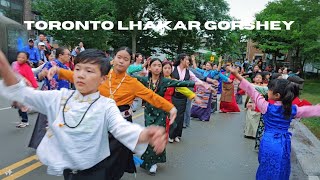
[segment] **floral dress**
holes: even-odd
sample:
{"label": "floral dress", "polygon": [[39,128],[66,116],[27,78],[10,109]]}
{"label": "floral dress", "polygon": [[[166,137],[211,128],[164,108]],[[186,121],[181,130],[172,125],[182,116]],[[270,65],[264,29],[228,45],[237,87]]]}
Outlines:
{"label": "floral dress", "polygon": [[[69,82],[65,80],[61,80],[59,79],[57,74],[50,80],[49,80],[46,78],[45,77],[44,83],[41,89],[42,90],[60,90],[61,88],[65,88],[69,89],[70,88],[70,84]],[[54,61],[48,62],[44,65],[43,69],[47,69],[48,70],[52,68],[53,66],[57,66],[64,69],[70,70],[67,66],[60,62],[59,60],[55,59]]]}

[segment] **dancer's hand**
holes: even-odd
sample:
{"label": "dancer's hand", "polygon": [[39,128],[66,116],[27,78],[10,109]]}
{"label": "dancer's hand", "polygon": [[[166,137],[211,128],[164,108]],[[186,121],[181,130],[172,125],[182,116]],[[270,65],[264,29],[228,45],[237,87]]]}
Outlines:
{"label": "dancer's hand", "polygon": [[170,111],[169,113],[170,115],[170,120],[169,125],[173,124],[174,121],[177,115],[177,110],[174,106]]}
{"label": "dancer's hand", "polygon": [[167,136],[165,130],[165,128],[157,126],[152,125],[144,129],[140,134],[138,143],[148,143],[154,148],[153,150],[157,153],[155,154],[159,154],[163,152],[166,146],[167,142]]}
{"label": "dancer's hand", "polygon": [[38,76],[40,80],[45,79],[43,78],[47,77],[48,73],[49,72],[47,68],[44,68],[39,74]]}
{"label": "dancer's hand", "polygon": [[239,74],[237,70],[230,66],[227,66],[226,69],[232,73],[239,81],[242,81],[244,78]]}
{"label": "dancer's hand", "polygon": [[217,86],[219,85],[219,81],[218,81],[214,79],[212,80],[212,84],[213,84]]}
{"label": "dancer's hand", "polygon": [[222,61],[222,56],[220,56],[218,62],[221,63],[222,63],[223,59]]}
{"label": "dancer's hand", "polygon": [[48,81],[49,80],[51,80],[52,79],[54,75],[59,73],[59,67],[55,66],[51,67],[53,68],[50,68],[47,74]]}
{"label": "dancer's hand", "polygon": [[196,104],[201,104],[201,99],[197,96],[195,96],[194,101]]}

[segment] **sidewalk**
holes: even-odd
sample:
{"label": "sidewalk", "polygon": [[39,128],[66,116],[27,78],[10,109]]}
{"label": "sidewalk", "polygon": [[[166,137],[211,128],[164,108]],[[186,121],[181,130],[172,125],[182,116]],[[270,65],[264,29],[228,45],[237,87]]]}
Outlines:
{"label": "sidewalk", "polygon": [[302,169],[307,176],[308,174],[309,180],[320,180],[320,142],[310,131],[303,123],[299,122],[295,121],[297,122],[293,122],[292,127],[293,136],[292,137],[292,150],[296,155],[298,161],[302,168]]}

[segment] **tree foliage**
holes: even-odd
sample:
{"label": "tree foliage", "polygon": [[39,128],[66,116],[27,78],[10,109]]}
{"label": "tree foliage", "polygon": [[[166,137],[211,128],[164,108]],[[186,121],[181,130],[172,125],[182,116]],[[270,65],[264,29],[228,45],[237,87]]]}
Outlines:
{"label": "tree foliage", "polygon": [[[36,0],[33,5],[34,10],[38,11],[41,15],[42,19],[46,21],[83,21],[114,21],[114,4],[108,0],[49,0]],[[100,28],[94,31],[90,30],[46,30],[45,32],[53,36],[63,44],[73,46],[77,45],[81,41],[84,43],[86,48],[94,48],[105,49],[112,33],[111,31],[106,31]]]}
{"label": "tree foliage", "polygon": [[278,1],[270,2],[264,10],[256,15],[256,21],[294,21],[291,27],[291,30],[269,31],[252,31],[251,36],[250,36],[254,41],[258,43],[257,47],[267,53],[272,53],[276,55],[280,53],[288,53],[293,56],[293,65],[296,67],[302,67],[306,60],[320,60],[320,4],[318,0],[280,0]]}

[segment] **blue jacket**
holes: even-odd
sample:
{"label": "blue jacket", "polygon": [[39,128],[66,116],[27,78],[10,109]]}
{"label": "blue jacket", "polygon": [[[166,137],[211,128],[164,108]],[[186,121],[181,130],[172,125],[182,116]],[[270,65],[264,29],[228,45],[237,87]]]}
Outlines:
{"label": "blue jacket", "polygon": [[31,47],[31,49],[29,45],[25,47],[24,47],[23,51],[28,52],[29,54],[29,60],[33,63],[37,64],[39,62],[40,58],[40,54],[38,48]]}

